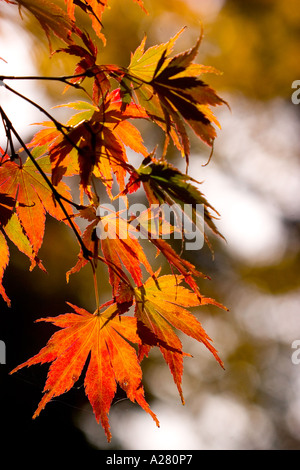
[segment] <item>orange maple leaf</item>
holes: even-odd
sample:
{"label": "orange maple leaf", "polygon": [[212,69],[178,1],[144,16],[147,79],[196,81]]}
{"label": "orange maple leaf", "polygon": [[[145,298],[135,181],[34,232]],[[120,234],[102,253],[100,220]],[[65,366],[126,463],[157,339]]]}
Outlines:
{"label": "orange maple leaf", "polygon": [[173,232],[178,232],[178,229],[170,224],[164,217],[157,204],[140,213],[140,215],[134,219],[138,225],[141,235],[146,237],[157,249],[157,257],[161,252],[169,263],[172,268],[176,268],[184,277],[187,284],[193,289],[195,293],[200,293],[194,277],[201,277],[206,279],[210,279],[209,276],[205,275],[196,269],[194,265],[181,257],[171,246],[166,240],[161,237],[168,235],[168,236]]}
{"label": "orange maple leaf", "polygon": [[119,316],[118,306],[114,304],[109,307],[101,314],[92,314],[84,309],[68,303],[76,313],[68,313],[54,317],[43,318],[37,321],[50,322],[63,329],[54,333],[44,348],[36,355],[9,373],[13,373],[24,367],[40,363],[52,362],[48,374],[44,389],[44,394],[32,418],[36,418],[50,400],[70,390],[81,375],[82,370],[90,355],[84,382],[86,394],[92,406],[97,421],[101,422],[109,442],[111,437],[108,414],[117,389],[117,383],[126,392],[127,396],[132,402],[136,401],[144,410],[150,414],[159,428],[159,422],[146,401],[142,384],[142,371],[135,350],[128,342],[139,344],[140,340],[137,334],[137,323],[135,317]]}
{"label": "orange maple leaf", "polygon": [[2,283],[4,272],[9,262],[9,248],[7,242],[7,238],[14,243],[17,248],[31,260],[30,272],[37,264],[41,270],[46,271],[41,261],[33,249],[31,244],[26,234],[16,213],[13,213],[9,220],[4,224],[1,223],[1,202],[0,204],[0,293],[9,307],[11,304],[10,300],[6,293]]}
{"label": "orange maple leaf", "polygon": [[173,328],[180,330],[187,335],[204,344],[214,356],[218,362],[223,368],[223,363],[219,357],[217,351],[211,343],[211,340],[196,317],[188,311],[185,307],[199,306],[208,304],[212,304],[222,308],[226,308],[214,300],[203,296],[200,299],[199,295],[180,285],[185,276],[166,275],[155,278],[149,278],[143,286],[134,290],[135,300],[135,314],[138,321],[138,333],[142,341],[139,354],[140,361],[143,356],[147,355],[152,346],[159,346],[165,360],[169,367],[180,395],[182,402],[184,403],[181,384],[183,369],[183,356],[188,355],[182,351],[182,346],[180,341]]}
{"label": "orange maple leaf", "polygon": [[[35,253],[38,252],[42,244],[45,226],[46,212],[52,216],[59,220],[65,220],[65,215],[59,206],[54,200],[52,191],[39,172],[36,168],[32,161],[28,158],[25,163],[19,165],[15,162],[7,160],[3,161],[0,167],[0,193],[4,194],[16,201],[16,212],[23,228],[30,242]],[[46,173],[51,173],[50,162],[48,156],[36,159],[40,167]],[[68,186],[62,181],[56,188],[59,193],[67,199],[71,199]],[[67,205],[66,207],[69,214],[73,214],[72,208]]]}
{"label": "orange maple leaf", "polygon": [[[9,262],[9,248],[7,243],[7,239],[13,242],[17,248],[29,258],[31,262],[30,271],[37,265],[45,272],[45,269],[37,255],[43,241],[44,230],[46,217],[46,211],[57,219],[61,220],[65,219],[65,215],[55,201],[51,190],[41,175],[29,159],[23,164],[18,165],[16,162],[10,161],[9,157],[0,149],[0,154],[3,154],[0,166],[0,293],[9,306],[10,300],[5,291],[2,282],[4,272]],[[50,163],[48,158],[37,159],[41,169],[45,172],[50,170]],[[60,183],[57,188],[62,196],[69,197],[68,187],[65,183]],[[66,206],[67,213],[71,215],[73,211],[71,207]]]}
{"label": "orange maple leaf", "polygon": [[[75,5],[88,14],[91,19],[93,28],[99,38],[101,38],[104,44],[106,43],[105,37],[101,31],[102,27],[102,23],[101,22],[103,13],[105,9],[108,5],[108,0],[64,0],[67,5],[67,10],[69,15],[71,19],[75,21]],[[146,13],[148,13],[143,4],[143,0],[134,0],[142,9]]]}
{"label": "orange maple leaf", "polygon": [[[6,293],[4,288],[2,284],[3,276],[6,268],[9,262],[9,250],[7,242],[4,233],[4,227],[8,222],[12,216],[13,211],[15,204],[14,199],[9,196],[0,193],[0,294],[9,306],[10,304],[10,300]],[[0,153],[2,150],[0,146]]]}
{"label": "orange maple leaf", "polygon": [[70,118],[67,124],[68,132],[63,134],[57,130],[52,122],[44,122],[40,124],[48,127],[37,132],[30,143],[29,147],[37,147],[49,154],[52,165],[52,181],[57,184],[68,169],[74,169],[76,173],[80,175],[80,183],[83,189],[88,191],[92,174],[100,179],[106,187],[109,196],[112,197],[113,176],[115,176],[121,190],[125,188],[125,179],[128,167],[126,149],[128,147],[146,157],[148,153],[140,133],[136,127],[126,120],[138,118],[144,119],[148,117],[140,107],[132,103],[125,112],[120,111],[122,104],[118,97],[118,92],[109,94],[103,103],[97,107],[86,102],[76,102],[65,105],[80,111]]}
{"label": "orange maple leaf", "polygon": [[104,257],[108,262],[110,283],[112,284],[114,295],[120,286],[120,276],[110,266],[117,267],[120,272],[123,265],[127,270],[137,286],[141,286],[143,282],[141,266],[144,266],[150,275],[154,276],[153,270],[137,238],[139,232],[124,219],[117,213],[113,213],[102,217],[98,224],[99,233],[101,241],[101,247]]}
{"label": "orange maple leaf", "polygon": [[75,22],[75,4],[83,11],[88,14],[92,22],[92,26],[98,37],[102,40],[105,45],[106,39],[101,31],[102,27],[101,18],[102,20],[102,15],[107,5],[108,0],[87,0],[83,1],[79,0],[65,0],[67,7],[67,11],[70,18]]}
{"label": "orange maple leaf", "polygon": [[9,260],[9,250],[5,237],[2,232],[1,227],[0,228],[0,255],[1,253],[0,262],[0,294],[8,305],[10,306],[10,300],[6,293],[6,292],[2,284],[2,283],[4,272],[8,264]]}
{"label": "orange maple leaf", "polygon": [[[114,298],[119,299],[119,292],[122,282],[130,286],[130,282],[124,269],[130,274],[134,282],[138,286],[142,286],[143,282],[142,268],[143,266],[152,277],[154,273],[145,253],[138,240],[139,231],[124,218],[122,218],[122,212],[113,212],[101,217],[96,215],[95,208],[90,208],[79,212],[78,216],[87,217],[91,222],[85,229],[82,236],[83,243],[93,255],[96,262],[99,259],[107,264],[109,272],[109,280],[112,287],[112,291]],[[76,264],[67,274],[67,281],[70,275],[79,271],[88,263],[81,250],[78,256],[78,260]],[[99,256],[99,249],[102,250],[103,257]]]}

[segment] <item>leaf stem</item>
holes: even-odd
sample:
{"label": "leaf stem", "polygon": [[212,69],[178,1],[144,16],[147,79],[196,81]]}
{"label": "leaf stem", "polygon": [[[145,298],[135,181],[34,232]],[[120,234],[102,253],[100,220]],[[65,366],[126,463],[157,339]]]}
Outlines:
{"label": "leaf stem", "polygon": [[98,283],[97,279],[95,263],[94,264],[93,260],[90,260],[91,268],[92,266],[93,275],[94,287],[96,303],[96,309],[95,313],[96,315],[100,315],[100,305],[99,298]]}

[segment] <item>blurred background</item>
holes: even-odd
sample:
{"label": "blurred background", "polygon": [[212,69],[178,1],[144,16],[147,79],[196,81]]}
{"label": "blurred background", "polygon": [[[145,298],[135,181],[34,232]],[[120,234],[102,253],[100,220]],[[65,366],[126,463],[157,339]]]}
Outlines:
{"label": "blurred background", "polygon": [[[41,255],[49,275],[36,271],[28,272],[29,261],[10,244],[11,261],[4,278],[4,286],[13,303],[10,309],[0,298],[0,339],[6,343],[6,364],[0,365],[0,411],[3,440],[45,446],[76,445],[78,449],[184,449],[189,450],[300,449],[300,364],[292,360],[293,342],[300,339],[300,170],[299,107],[292,102],[292,83],[300,78],[300,0],[254,0],[247,2],[240,0],[144,0],[148,16],[131,0],[110,0],[111,7],[103,16],[104,33],[107,39],[105,48],[98,40],[99,63],[129,64],[130,54],[147,34],[147,46],[166,41],[184,26],[188,27],[176,43],[176,53],[194,45],[203,24],[204,36],[196,62],[217,67],[223,75],[208,75],[204,77],[231,106],[215,110],[222,128],[218,133],[212,160],[205,166],[211,150],[191,135],[192,149],[189,173],[202,183],[201,188],[209,201],[222,215],[217,225],[227,242],[211,237],[214,250],[214,259],[206,246],[198,252],[186,252],[186,257],[212,279],[199,282],[202,293],[214,298],[229,308],[229,313],[210,306],[193,311],[213,341],[225,365],[225,372],[202,345],[186,337],[182,337],[183,349],[194,356],[184,360],[183,391],[186,403],[183,407],[170,373],[159,352],[154,350],[142,364],[147,399],[162,425],[158,430],[149,415],[118,393],[110,412],[112,442],[108,446],[103,430],[96,422],[80,380],[71,391],[49,403],[38,419],[32,421],[31,417],[41,397],[48,366],[35,366],[10,376],[9,371],[39,351],[56,329],[49,324],[33,323],[39,317],[52,316],[68,311],[65,300],[91,310],[95,307],[90,272],[84,271],[72,276],[68,285],[64,273],[75,264],[78,248],[71,233],[62,225],[49,218]],[[48,44],[39,25],[27,15],[21,20],[15,7],[1,3],[0,15],[0,58],[0,75],[59,75],[72,73],[75,61],[62,54],[55,54],[49,62]],[[28,125],[45,120],[40,112],[1,89],[0,101],[18,131],[28,141],[37,129]],[[8,84],[47,108],[73,100],[72,90],[62,96],[62,85],[28,81]],[[151,151],[163,136],[152,126],[143,126],[146,144]],[[99,270],[99,281],[104,302],[110,297],[105,270]],[[168,158],[183,170],[185,163],[171,147]],[[5,136],[0,129],[0,146],[5,146]],[[59,117],[65,118],[63,110],[52,110]]]}

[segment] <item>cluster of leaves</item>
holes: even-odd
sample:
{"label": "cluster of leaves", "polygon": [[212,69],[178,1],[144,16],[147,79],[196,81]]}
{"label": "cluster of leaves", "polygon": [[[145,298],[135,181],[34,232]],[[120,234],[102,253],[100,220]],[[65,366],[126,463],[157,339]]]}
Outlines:
{"label": "cluster of leaves", "polygon": [[[121,199],[128,208],[130,196],[142,187],[150,205],[176,204],[183,210],[187,203],[195,209],[198,204],[204,205],[204,226],[220,236],[213,219],[218,215],[199,189],[195,180],[166,161],[167,147],[171,141],[185,159],[188,168],[190,152],[188,127],[211,148],[216,136],[215,125],[219,125],[210,108],[225,102],[199,77],[216,69],[194,63],[201,40],[201,36],[192,49],[171,57],[174,45],[182,30],[166,43],[145,49],[146,37],[132,55],[128,68],[98,64],[97,46],[85,32],[81,31],[76,21],[76,9],[82,9],[91,19],[93,28],[101,41],[106,42],[102,30],[102,14],[109,0],[66,0],[66,11],[47,0],[4,0],[19,7],[21,13],[25,8],[37,18],[51,43],[52,33],[64,44],[55,52],[74,55],[79,60],[72,76],[56,78],[69,86],[86,91],[87,100],[65,104],[76,111],[66,124],[62,124],[35,103],[48,118],[29,143],[25,144],[1,107],[2,120],[7,137],[7,148],[0,151],[0,293],[9,306],[10,301],[2,283],[5,270],[9,262],[8,238],[30,259],[32,270],[35,266],[46,270],[38,256],[43,240],[47,213],[71,227],[79,244],[78,260],[67,274],[67,279],[87,264],[91,265],[95,288],[96,309],[92,313],[69,303],[74,312],[44,319],[60,328],[37,355],[15,368],[13,372],[33,364],[51,362],[43,397],[34,416],[38,415],[51,399],[69,390],[78,379],[86,362],[85,390],[96,417],[101,423],[109,441],[111,437],[108,419],[109,410],[119,384],[130,400],[135,401],[159,423],[144,397],[141,362],[153,347],[158,347],[170,369],[181,398],[184,403],[181,386],[184,354],[176,329],[204,344],[222,366],[222,362],[201,324],[188,309],[208,304],[223,307],[214,300],[202,295],[196,282],[198,276],[206,277],[174,250],[164,237],[151,237],[149,225],[149,210],[144,211],[134,223],[132,218],[124,218],[122,211],[99,215],[100,197],[96,186],[103,184],[109,201]],[[160,127],[166,136],[165,145],[160,159],[146,148],[139,130],[130,120],[147,120]],[[170,264],[171,274],[161,275],[159,270],[154,272],[139,239],[141,234],[148,239]],[[111,301],[100,304],[95,270],[100,262],[107,266],[112,292]],[[75,203],[68,182],[72,176],[79,176],[80,204]],[[141,156],[140,166],[136,169],[127,159],[128,148]],[[156,220],[161,235],[167,223],[161,212]],[[27,100],[7,84],[9,77],[1,76],[1,83],[9,91]],[[92,80],[92,96],[85,90],[85,83]],[[77,217],[87,223],[82,231],[76,223]],[[16,138],[23,152],[16,152],[13,143]],[[135,0],[141,8],[145,9],[142,0]],[[176,226],[167,227],[175,232]]]}

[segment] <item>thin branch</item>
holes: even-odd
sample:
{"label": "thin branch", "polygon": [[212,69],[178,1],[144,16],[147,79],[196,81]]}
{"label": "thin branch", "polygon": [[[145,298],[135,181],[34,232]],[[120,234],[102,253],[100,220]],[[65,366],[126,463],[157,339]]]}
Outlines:
{"label": "thin branch", "polygon": [[68,85],[72,86],[76,88],[80,88],[84,90],[85,89],[78,84],[70,81],[68,81],[77,78],[85,78],[89,76],[90,76],[87,70],[86,72],[79,74],[70,75],[62,76],[33,76],[35,75],[27,76],[14,76],[0,75],[0,81],[9,80],[30,80],[59,81]]}
{"label": "thin branch", "polygon": [[94,284],[95,298],[98,315],[100,312],[100,305],[99,298],[98,285],[96,272],[96,268],[95,263],[91,261],[91,265],[93,273],[93,280]]}
{"label": "thin branch", "polygon": [[67,220],[75,235],[81,247],[85,259],[90,260],[93,254],[88,250],[83,242],[81,237],[77,230],[77,229],[62,202],[63,198],[53,185],[48,177],[31,153],[24,142],[21,137],[13,126],[11,122],[4,111],[2,107],[0,107],[0,112],[5,122],[7,127],[15,136],[24,150],[43,178],[49,187],[55,199],[59,205],[65,215]]}
{"label": "thin branch", "polygon": [[58,121],[47,111],[41,106],[29,98],[25,96],[19,92],[15,90],[6,84],[4,82],[4,87],[9,91],[18,96],[29,103],[33,106],[35,107],[49,118],[55,125],[58,131],[59,130],[66,137],[68,136],[67,135],[64,130],[65,129],[69,130],[68,126],[66,126],[62,124]]}
{"label": "thin branch", "polygon": [[46,110],[41,106],[29,98],[25,96],[19,92],[15,90],[3,82],[2,81],[3,86],[9,91],[15,94],[35,107],[41,112],[47,116],[54,124],[59,132],[61,132],[64,137],[72,146],[74,148],[80,153],[83,151],[70,138],[67,131],[69,131],[70,127],[62,124],[58,121]]}

